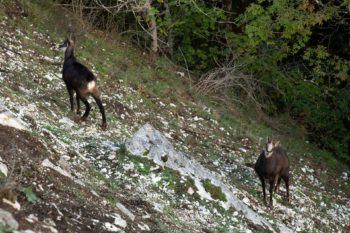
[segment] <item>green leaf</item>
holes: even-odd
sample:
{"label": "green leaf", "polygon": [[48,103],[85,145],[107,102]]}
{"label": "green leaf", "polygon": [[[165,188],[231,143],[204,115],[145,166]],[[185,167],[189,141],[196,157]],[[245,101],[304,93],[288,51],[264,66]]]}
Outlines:
{"label": "green leaf", "polygon": [[30,203],[34,204],[39,201],[39,199],[34,193],[31,186],[27,186],[29,187],[20,187],[18,190],[23,193],[24,193],[27,199]]}

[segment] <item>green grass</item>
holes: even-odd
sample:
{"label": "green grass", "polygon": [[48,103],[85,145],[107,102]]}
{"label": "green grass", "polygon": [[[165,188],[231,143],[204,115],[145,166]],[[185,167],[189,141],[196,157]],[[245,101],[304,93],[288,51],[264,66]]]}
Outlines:
{"label": "green grass", "polygon": [[19,191],[23,193],[26,197],[27,201],[31,203],[32,204],[34,204],[41,200],[35,195],[35,193],[33,191],[32,186],[28,186],[26,187],[19,187],[18,190]]}
{"label": "green grass", "polygon": [[63,129],[59,128],[58,126],[52,125],[46,125],[45,128],[52,133],[60,138],[60,140],[69,145],[71,143],[70,139],[67,134],[67,132]]}
{"label": "green grass", "polygon": [[145,157],[141,157],[132,155],[128,153],[126,147],[123,143],[119,145],[119,149],[116,154],[116,156],[121,164],[123,164],[131,162],[133,163],[135,168],[138,173],[142,175],[147,176],[151,173],[151,167],[155,165],[152,161]]}
{"label": "green grass", "polygon": [[222,191],[220,187],[213,185],[209,179],[203,181],[203,186],[208,193],[210,193],[211,197],[214,199],[226,202],[227,201],[226,196]]}
{"label": "green grass", "polygon": [[179,182],[180,176],[180,175],[177,171],[171,170],[167,168],[164,168],[161,174],[161,179],[158,183],[159,187],[160,186],[166,187],[170,189],[175,190],[176,187]]}
{"label": "green grass", "polygon": [[148,161],[144,162],[139,161],[137,160],[133,160],[133,162],[135,166],[137,171],[142,175],[148,176],[150,173],[151,166],[150,165]]}
{"label": "green grass", "polygon": [[0,224],[0,232],[3,233],[11,233],[15,232],[15,229],[12,228],[4,225],[1,223]]}

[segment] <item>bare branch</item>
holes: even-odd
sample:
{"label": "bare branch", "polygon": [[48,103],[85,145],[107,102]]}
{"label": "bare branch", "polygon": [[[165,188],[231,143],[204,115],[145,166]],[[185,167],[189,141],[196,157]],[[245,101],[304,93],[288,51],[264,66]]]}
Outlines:
{"label": "bare branch", "polygon": [[242,104],[247,101],[251,102],[261,110],[263,104],[260,100],[262,96],[267,97],[262,99],[269,100],[268,96],[264,95],[263,86],[273,88],[277,91],[279,90],[270,84],[265,83],[255,78],[253,75],[245,74],[241,71],[242,66],[238,65],[233,60],[226,65],[220,65],[219,67],[212,70],[202,75],[201,81],[196,84],[196,90],[204,94],[215,93],[226,90],[232,90],[234,93],[235,99],[233,100]]}

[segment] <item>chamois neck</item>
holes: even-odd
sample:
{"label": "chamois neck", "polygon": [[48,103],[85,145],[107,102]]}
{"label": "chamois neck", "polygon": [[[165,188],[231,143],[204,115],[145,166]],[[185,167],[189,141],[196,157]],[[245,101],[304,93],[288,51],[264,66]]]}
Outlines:
{"label": "chamois neck", "polygon": [[74,47],[69,46],[69,48],[68,46],[65,52],[65,60],[72,59],[76,60],[75,59],[74,52]]}
{"label": "chamois neck", "polygon": [[271,157],[275,148],[273,148],[273,149],[269,151],[269,150],[266,149],[268,148],[264,148],[263,153],[265,158],[267,159]]}

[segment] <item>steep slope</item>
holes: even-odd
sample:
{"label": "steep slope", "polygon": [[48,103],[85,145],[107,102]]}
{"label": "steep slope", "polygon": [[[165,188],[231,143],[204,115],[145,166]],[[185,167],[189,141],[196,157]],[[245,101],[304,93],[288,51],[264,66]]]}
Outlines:
{"label": "steep slope", "polygon": [[[88,122],[80,122],[78,116],[69,112],[68,96],[61,77],[62,53],[52,46],[60,42],[55,36],[55,27],[47,32],[29,18],[10,19],[2,8],[0,23],[0,45],[0,103],[4,106],[0,112],[8,117],[1,118],[3,123],[9,122],[12,114],[24,124],[27,130],[21,131],[4,126],[0,127],[1,163],[10,172],[2,177],[2,196],[11,201],[17,200],[20,206],[19,210],[3,202],[0,208],[9,211],[18,222],[20,230],[29,229],[38,232],[147,232],[197,232],[278,231],[289,228],[295,231],[346,232],[350,230],[350,205],[348,172],[332,171],[320,163],[316,168],[311,155],[291,155],[293,179],[291,190],[292,206],[284,202],[284,194],[275,196],[276,206],[272,211],[262,204],[260,185],[253,170],[244,164],[254,162],[261,145],[250,137],[241,137],[248,134],[230,122],[222,121],[218,110],[191,96],[182,88],[188,84],[183,78],[176,76],[176,68],[159,59],[148,59],[147,55],[137,51],[128,44],[122,42],[119,47],[92,34],[81,37],[81,45],[77,49],[77,58],[96,72],[102,91],[109,125],[108,131],[99,129],[100,115],[95,106]],[[155,126],[172,144],[176,150],[181,151],[216,177],[247,207],[266,221],[265,225],[254,224],[243,212],[233,207],[227,208],[228,191],[209,180],[197,180],[187,174],[153,160],[147,150],[140,156],[132,155],[124,143],[146,123]],[[163,159],[165,164],[169,155],[164,154]]]}

